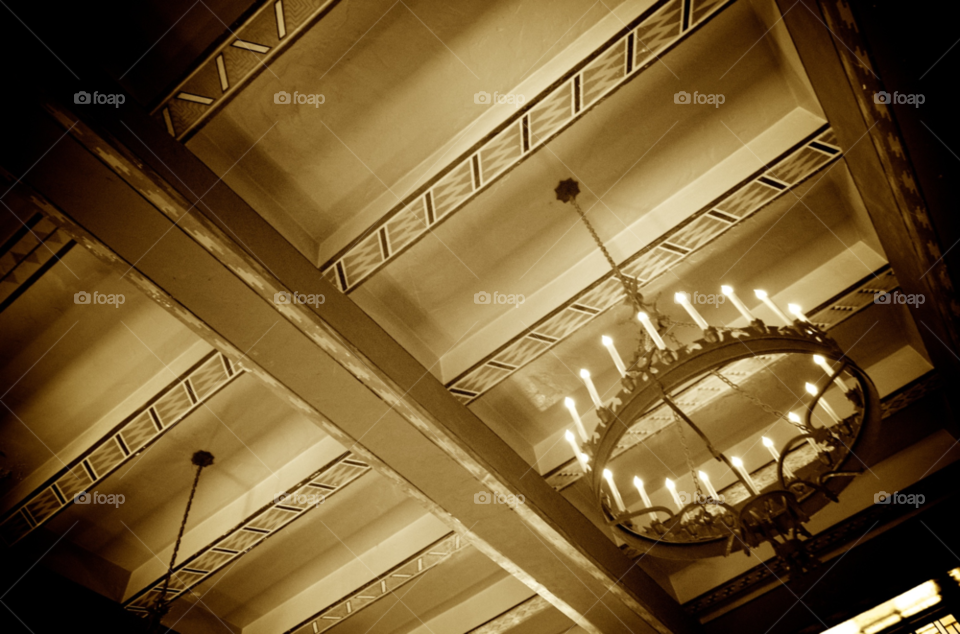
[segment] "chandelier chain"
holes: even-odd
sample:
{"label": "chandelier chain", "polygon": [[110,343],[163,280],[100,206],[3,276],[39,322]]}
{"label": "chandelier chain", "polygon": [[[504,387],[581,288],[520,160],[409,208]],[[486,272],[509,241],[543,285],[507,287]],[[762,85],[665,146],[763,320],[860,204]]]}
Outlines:
{"label": "chandelier chain", "polygon": [[575,209],[592,237],[611,267],[614,273],[622,284],[627,295],[631,300],[638,311],[643,309],[642,303],[638,295],[635,278],[628,281],[627,276],[623,273],[617,264],[594,228],[587,218],[578,201],[574,197],[571,201]]}
{"label": "chandelier chain", "polygon": [[752,402],[767,413],[772,415],[802,429],[807,430],[806,425],[795,423],[781,412],[761,400],[748,392],[717,370],[711,370],[711,373],[731,388],[735,392],[744,398]]}

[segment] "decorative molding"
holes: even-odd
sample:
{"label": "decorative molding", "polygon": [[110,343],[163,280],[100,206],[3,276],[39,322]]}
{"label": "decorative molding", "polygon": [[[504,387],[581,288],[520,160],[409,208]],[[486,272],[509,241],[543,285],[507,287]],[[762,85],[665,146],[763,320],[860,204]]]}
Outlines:
{"label": "decorative molding", "polygon": [[160,438],[241,374],[244,370],[233,367],[227,357],[213,350],[180,377],[164,388],[112,430],[6,513],[0,528],[0,534],[8,545],[12,545],[65,509],[76,502],[79,497]]}
{"label": "decorative molding", "polygon": [[8,307],[73,247],[75,243],[64,232],[59,231],[55,223],[41,213],[34,213],[0,248],[0,313]]}
{"label": "decorative molding", "polygon": [[[638,280],[641,288],[670,270],[684,259],[808,178],[842,155],[831,129],[819,130],[795,147],[787,151],[768,168],[761,169],[720,197],[691,215],[686,221],[662,235],[653,242],[628,258],[620,266],[626,275]],[[622,301],[624,296],[621,284],[611,270],[551,313],[448,383],[448,390],[464,404],[470,403],[577,331],[598,316]]]}
{"label": "decorative molding", "polygon": [[318,634],[340,623],[357,612],[441,563],[466,545],[457,533],[450,533],[423,550],[413,555],[342,599],[325,608],[298,625],[286,631],[285,634]]}
{"label": "decorative molding", "polygon": [[341,0],[266,0],[238,27],[228,33],[224,41],[202,59],[196,66],[159,104],[151,113],[171,135],[181,141],[192,135],[200,125],[221,108],[244,86],[266,68],[266,64],[287,48],[309,27],[328,13]]}
{"label": "decorative molding", "polygon": [[[346,452],[305,479],[290,488],[209,545],[175,567],[167,592],[167,600],[174,600],[209,578],[230,563],[241,557],[325,501],[327,497],[343,489],[369,471],[370,465],[357,459],[352,453]],[[163,576],[125,601],[124,606],[129,611],[145,614],[161,593],[163,585]],[[318,503],[306,503],[318,496],[322,500]]]}
{"label": "decorative molding", "polygon": [[[734,0],[662,0],[635,19],[617,34],[565,73],[555,82],[472,147],[428,179],[426,183],[394,207],[321,267],[326,278],[341,291],[349,293],[385,265],[409,249],[437,225],[450,217],[478,194],[529,157],[597,105],[657,61],[663,55],[731,4]],[[381,240],[388,248],[381,250]]]}

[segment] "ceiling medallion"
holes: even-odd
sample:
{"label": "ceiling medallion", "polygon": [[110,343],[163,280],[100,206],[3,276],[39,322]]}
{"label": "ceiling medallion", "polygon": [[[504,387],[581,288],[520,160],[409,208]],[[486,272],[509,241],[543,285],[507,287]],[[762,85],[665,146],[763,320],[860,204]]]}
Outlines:
{"label": "ceiling medallion", "polygon": [[[803,539],[811,536],[804,526],[813,514],[837,498],[853,477],[863,471],[876,454],[880,411],[878,394],[868,375],[843,353],[837,343],[805,317],[798,306],[789,304],[790,318],[761,289],[754,293],[784,324],[771,327],[750,313],[731,287],[723,286],[720,291],[748,323],[745,327],[710,326],[683,292],[674,297],[695,323],[682,325],[658,313],[637,291],[637,281],[622,274],[577,203],[577,181],[566,180],[556,189],[559,201],[571,202],[623,285],[628,298],[637,309],[638,340],[632,360],[625,364],[609,336],[601,339],[621,377],[621,390],[611,401],[602,401],[587,369],[579,371],[600,421],[589,435],[571,398],[564,400],[575,426],[565,434],[583,471],[591,478],[592,491],[604,520],[624,542],[643,553],[654,549],[659,557],[690,559],[723,556],[742,549],[746,554],[768,541],[792,573],[808,570],[820,563],[804,549]],[[658,495],[674,504],[653,503],[642,478],[645,465],[653,472],[667,466],[646,450],[642,458],[630,450],[668,428],[676,428],[695,494],[682,494],[668,477]],[[742,452],[757,434],[781,421],[792,431],[780,447],[764,435],[760,440],[770,458],[750,470],[740,457],[724,453],[736,445]],[[732,483],[717,492],[707,474],[693,463],[690,446],[698,440],[702,454],[722,463],[719,471],[736,476]],[[783,392],[805,395],[793,401],[801,412],[780,412],[751,390],[759,386],[771,400],[785,401]],[[754,364],[762,367],[738,383],[722,372],[735,364]],[[683,345],[669,330],[678,325],[700,329],[700,338]],[[754,420],[759,407],[768,417],[732,440],[731,423]],[[772,371],[774,366],[791,369],[790,380],[809,371],[809,381],[789,386]],[[698,390],[716,395],[709,405],[697,409],[691,399]],[[616,482],[627,478],[630,503],[626,503]]]}

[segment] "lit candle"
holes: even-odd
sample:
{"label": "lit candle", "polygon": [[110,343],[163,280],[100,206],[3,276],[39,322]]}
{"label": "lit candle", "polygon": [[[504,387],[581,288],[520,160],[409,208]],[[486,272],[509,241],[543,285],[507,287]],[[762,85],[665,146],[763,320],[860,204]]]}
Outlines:
{"label": "lit candle", "polygon": [[638,313],[638,318],[653,340],[659,350],[665,350],[666,348],[665,343],[653,325],[648,315],[644,312]]}
{"label": "lit candle", "polygon": [[645,490],[642,480],[638,477],[634,476],[633,483],[640,495],[643,502],[645,508],[649,508],[653,506],[653,505],[648,495]]}
{"label": "lit candle", "polygon": [[[780,460],[780,455],[774,445],[773,441],[766,437],[762,437],[762,443],[767,449],[777,464]],[[784,463],[784,473],[790,477],[794,477],[792,472]]]}
{"label": "lit candle", "polygon": [[677,493],[675,483],[671,479],[667,478],[665,481],[666,486],[670,492],[677,507],[678,511],[682,511],[684,506],[681,499]]}
{"label": "lit candle", "polygon": [[603,477],[607,482],[611,491],[614,500],[619,511],[622,512],[626,511],[626,508],[619,492],[614,482],[612,472],[608,469],[603,469]]}
{"label": "lit candle", "polygon": [[566,430],[564,437],[571,447],[575,456],[580,464],[583,471],[587,472],[587,466],[585,461],[586,455],[581,452],[574,435],[570,430]]}
{"label": "lit candle", "polygon": [[682,292],[677,292],[675,295],[675,302],[681,304],[688,314],[701,329],[705,330],[709,328],[709,324],[705,320],[692,305],[687,294]]}
{"label": "lit candle", "polygon": [[810,323],[809,320],[802,311],[800,306],[796,304],[788,304],[788,311],[801,321],[805,322]]}
{"label": "lit candle", "polygon": [[741,459],[737,457],[732,457],[731,462],[733,466],[741,476],[744,482],[744,483],[753,495],[759,495],[759,491],[755,483],[746,469]]}
{"label": "lit candle", "polygon": [[564,400],[564,404],[570,413],[578,433],[582,441],[586,442],[589,438],[578,412],[576,406],[574,399],[567,397]]}
{"label": "lit candle", "polygon": [[[787,416],[788,420],[804,432],[802,425],[802,421],[799,415],[794,412],[789,412]],[[820,449],[817,443],[812,438],[808,437],[805,439],[809,445],[819,453]]]}
{"label": "lit candle", "polygon": [[[827,403],[825,398],[821,397],[818,402],[821,407],[822,407],[829,417],[833,419],[835,423],[840,423],[841,420],[831,406]],[[817,387],[810,383],[806,383],[805,386],[806,390],[810,395],[815,396],[817,395],[818,391]]]}
{"label": "lit candle", "polygon": [[766,306],[772,310],[777,317],[783,321],[785,325],[791,325],[792,321],[769,297],[765,291],[758,289],[754,291],[757,298],[761,300]]}
{"label": "lit candle", "polygon": [[603,404],[595,387],[591,379],[591,375],[589,371],[585,369],[580,369],[580,376],[587,388],[592,401],[597,409],[603,408]]}
{"label": "lit candle", "polygon": [[708,475],[702,471],[698,471],[698,477],[703,483],[708,492],[709,496],[716,500],[719,500],[719,496],[716,491],[709,479]]}
{"label": "lit candle", "polygon": [[611,337],[603,335],[601,340],[603,345],[606,347],[621,377],[626,377],[626,367],[615,346]]}
{"label": "lit candle", "polygon": [[584,472],[590,471],[589,462],[589,456],[581,452],[577,454],[577,458],[580,463],[582,467]]}
{"label": "lit candle", "polygon": [[[823,356],[819,355],[813,355],[813,362],[817,365],[829,376],[833,376],[833,371]],[[849,389],[839,376],[834,379],[835,384],[846,394],[849,390]]]}
{"label": "lit candle", "polygon": [[733,304],[740,313],[748,322],[748,323],[754,321],[754,317],[734,292],[732,287],[724,285],[725,286],[721,286],[721,291],[725,297],[729,298]]}

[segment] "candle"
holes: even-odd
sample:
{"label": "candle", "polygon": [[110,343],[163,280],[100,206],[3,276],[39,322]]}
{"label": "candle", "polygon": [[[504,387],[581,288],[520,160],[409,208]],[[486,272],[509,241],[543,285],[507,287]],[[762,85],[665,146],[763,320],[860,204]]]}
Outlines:
{"label": "candle", "polygon": [[614,482],[612,472],[608,469],[603,469],[603,477],[607,482],[611,491],[614,500],[619,511],[622,512],[626,511],[626,508],[619,492]]}
{"label": "candle", "polygon": [[758,289],[754,291],[757,298],[761,300],[766,306],[772,310],[777,317],[783,321],[785,325],[791,325],[792,321],[769,297],[765,291]]}
{"label": "candle", "polygon": [[649,508],[653,506],[653,505],[648,495],[645,490],[642,480],[638,477],[634,476],[633,483],[640,495],[643,502],[645,508]]}
{"label": "candle", "polygon": [[574,399],[566,396],[564,403],[569,412],[573,420],[578,433],[582,441],[586,442],[589,438],[578,412],[576,406]]}
{"label": "candle", "polygon": [[755,483],[746,469],[741,459],[737,457],[732,457],[731,462],[733,466],[739,474],[744,483],[753,495],[759,495],[759,491]]}
{"label": "candle", "polygon": [[[794,412],[789,412],[787,416],[788,420],[799,428],[803,431],[802,425],[802,421],[799,415]],[[807,437],[805,439],[809,445],[819,453],[820,449],[818,445],[813,438]]]}
{"label": "candle", "polygon": [[802,311],[800,306],[792,303],[788,305],[788,311],[801,321],[809,323],[809,320]]}
{"label": "candle", "polygon": [[704,485],[707,490],[709,496],[715,500],[719,501],[720,497],[710,481],[708,475],[702,471],[698,471],[698,478],[702,481]]}
{"label": "candle", "polygon": [[659,350],[665,350],[666,348],[665,343],[653,325],[648,315],[644,312],[638,313],[638,318],[641,322],[646,330],[653,340]]}
{"label": "candle", "polygon": [[670,492],[677,507],[678,511],[682,511],[684,506],[681,499],[678,494],[676,490],[675,483],[671,479],[667,478],[665,482],[666,486]]}
{"label": "candle", "polygon": [[675,295],[675,302],[681,304],[688,314],[701,329],[705,330],[709,328],[709,325],[693,306],[690,302],[687,294],[682,292],[677,292]]}
{"label": "candle", "polygon": [[[823,356],[819,355],[813,355],[813,362],[817,365],[829,376],[833,376],[833,371]],[[839,376],[834,379],[835,384],[846,394],[849,390],[849,389]]]}
{"label": "candle", "polygon": [[[766,437],[762,437],[762,443],[767,449],[773,458],[775,462],[779,463],[780,458],[780,454],[774,446],[774,444],[772,440]],[[792,472],[784,463],[784,473],[790,477],[794,477]]]}
{"label": "candle", "polygon": [[[840,423],[841,420],[831,406],[827,403],[825,398],[821,397],[818,402],[819,404],[824,410],[828,416],[833,419],[835,423]],[[818,391],[817,387],[810,383],[806,383],[805,386],[807,392],[813,396],[817,395]]]}
{"label": "candle", "polygon": [[601,340],[603,345],[606,347],[621,377],[626,377],[626,367],[615,346],[612,338],[604,335]]}
{"label": "candle", "polygon": [[603,407],[603,404],[595,387],[591,379],[591,375],[589,371],[585,369],[580,369],[580,376],[587,388],[589,394],[596,408],[599,409]]}
{"label": "candle", "polygon": [[585,461],[586,455],[581,452],[574,435],[570,430],[566,430],[564,436],[566,440],[570,445],[576,458],[580,464],[583,471],[587,472],[587,466]]}
{"label": "candle", "polygon": [[754,317],[734,292],[731,286],[721,286],[721,291],[723,295],[730,299],[733,304],[740,313],[748,322],[748,323],[754,321]]}

